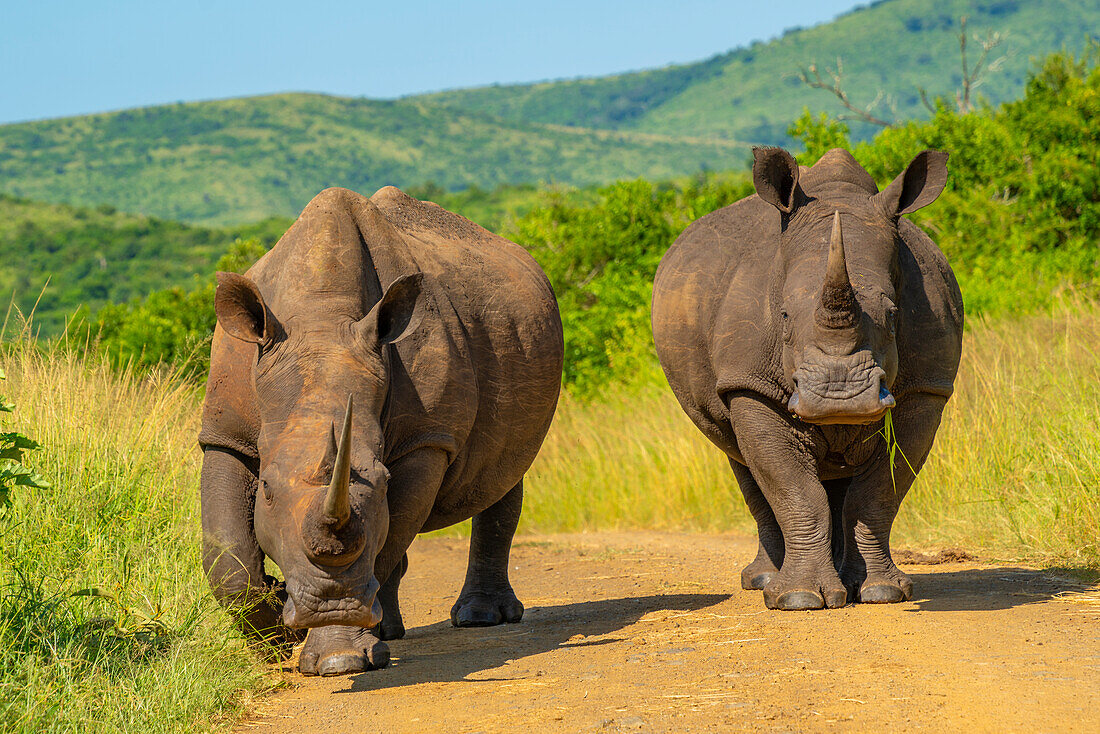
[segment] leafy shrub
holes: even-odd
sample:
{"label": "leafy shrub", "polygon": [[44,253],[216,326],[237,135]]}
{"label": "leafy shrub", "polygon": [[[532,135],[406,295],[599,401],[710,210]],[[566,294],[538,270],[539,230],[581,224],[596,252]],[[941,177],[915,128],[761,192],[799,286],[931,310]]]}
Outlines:
{"label": "leafy shrub", "polygon": [[[48,483],[30,467],[23,464],[23,453],[40,448],[39,444],[18,431],[0,431],[0,519],[6,513],[6,509],[10,502],[10,494],[12,489],[17,486],[42,489],[49,487]],[[14,406],[0,393],[0,414],[13,412]],[[0,367],[0,380],[6,380],[6,373]]]}
{"label": "leafy shrub", "polygon": [[[212,274],[204,279],[195,278],[196,283],[190,290],[174,287],[154,292],[144,299],[135,299],[125,304],[107,304],[91,320],[82,314],[70,331],[70,338],[98,347],[116,367],[128,364],[141,371],[165,365],[180,369],[185,375],[202,376],[209,370],[209,345],[215,325],[214,302],[215,281]],[[242,240],[238,239],[214,267],[216,271],[244,272],[266,251],[257,239]]]}
{"label": "leafy shrub", "polygon": [[613,375],[627,381],[650,356],[649,306],[653,276],[660,259],[674,239],[695,218],[752,193],[751,186],[743,176],[724,179],[711,175],[702,175],[683,185],[655,184],[644,180],[622,181],[600,189],[596,203],[571,202],[559,194],[549,194],[544,203],[514,222],[504,234],[527,248],[550,277],[559,301],[566,338],[565,383],[580,393],[593,393]]}

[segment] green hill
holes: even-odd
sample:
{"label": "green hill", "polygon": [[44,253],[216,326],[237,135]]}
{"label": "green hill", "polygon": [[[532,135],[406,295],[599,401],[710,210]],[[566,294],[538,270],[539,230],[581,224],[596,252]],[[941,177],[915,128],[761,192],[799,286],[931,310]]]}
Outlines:
{"label": "green hill", "polygon": [[390,183],[404,187],[431,182],[452,190],[475,185],[489,189],[499,184],[544,181],[584,185],[633,176],[667,177],[713,165],[731,167],[742,163],[747,151],[727,141],[672,138],[634,132],[602,131],[524,123],[508,123],[422,101],[379,101],[306,94],[282,95],[171,105],[0,127],[0,189],[30,199],[80,204],[108,203],[126,211],[205,224],[227,224],[277,215],[295,216],[318,191],[334,184],[369,193]]}
{"label": "green hill", "polygon": [[[951,94],[959,82],[958,18],[967,14],[973,36],[995,30],[1008,36],[994,54],[1008,54],[1003,66],[978,90],[995,103],[1020,95],[1031,59],[1062,47],[1081,48],[1088,32],[1100,27],[1100,3],[1085,0],[882,0],[829,22],[693,64],[595,79],[470,89],[388,101],[291,94],[160,106],[118,112],[0,126],[0,191],[23,198],[84,206],[106,204],[144,215],[217,226],[275,216],[293,216],[320,189],[336,184],[368,193],[388,183],[407,188],[431,183],[445,190],[543,182],[585,186],[634,177],[661,179],[691,174],[705,168],[730,169],[746,164],[748,143],[783,143],[788,124],[805,108],[837,110],[837,102],[826,92],[806,88],[796,76],[799,69],[815,61],[823,69],[843,57],[846,88],[855,102],[871,101],[880,90],[895,96],[897,118],[924,116],[917,89]],[[853,137],[865,140],[874,129],[855,125]]]}
{"label": "green hill", "polygon": [[[600,78],[456,90],[418,98],[466,111],[479,112],[505,119],[681,135],[706,136],[777,144],[785,141],[787,125],[807,105],[817,110],[844,111],[827,91],[810,90],[799,80],[798,71],[814,62],[822,69],[835,68],[837,57],[842,58],[844,86],[854,102],[869,104],[880,91],[893,97],[898,120],[927,116],[917,90],[924,86],[931,96],[953,93],[962,80],[958,39],[960,17],[968,16],[969,58],[972,65],[981,51],[973,36],[985,37],[992,30],[1005,36],[990,57],[1006,56],[1002,65],[977,91],[995,104],[1020,96],[1033,60],[1066,46],[1075,51],[1083,47],[1087,34],[1100,30],[1100,5],[1093,0],[881,0],[810,29],[792,29],[776,40],[758,43],[697,63]],[[858,138],[867,138],[874,128],[853,126]],[[885,101],[877,109],[878,114],[891,114]]]}
{"label": "green hill", "polygon": [[[34,326],[45,335],[56,335],[81,305],[94,312],[107,303],[123,303],[165,288],[194,286],[196,276],[206,277],[236,239],[254,239],[269,249],[293,222],[288,218],[269,218],[250,225],[216,228],[118,212],[108,205],[95,208],[45,203],[0,194],[0,304],[5,310],[9,303],[26,316],[34,310]],[[483,190],[475,187],[449,193],[437,186],[414,187],[408,191],[419,198],[430,199],[495,231],[535,207],[546,192],[530,185]],[[576,203],[593,200],[597,194],[591,189],[580,189],[557,195],[559,200]]]}
{"label": "green hill", "polygon": [[94,311],[106,303],[127,301],[166,287],[188,283],[194,275],[207,275],[214,263],[237,238],[256,238],[270,247],[290,224],[289,220],[270,219],[254,225],[229,229],[212,229],[152,218],[120,213],[106,206],[93,209],[35,202],[0,194],[0,259],[5,264],[0,270],[0,301],[6,310],[10,302],[26,316],[34,308],[34,325],[47,335],[59,332],[68,318],[83,304]]}

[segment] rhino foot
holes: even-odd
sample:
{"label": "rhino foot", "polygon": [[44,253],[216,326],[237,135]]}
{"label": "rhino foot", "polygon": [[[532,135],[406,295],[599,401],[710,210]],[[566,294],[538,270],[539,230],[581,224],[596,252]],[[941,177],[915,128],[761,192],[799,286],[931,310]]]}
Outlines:
{"label": "rhino foot", "polygon": [[869,569],[862,557],[856,556],[846,560],[841,572],[841,576],[851,598],[862,603],[898,603],[912,598],[913,584],[909,576],[899,570],[889,558],[875,562]]}
{"label": "rhino foot", "polygon": [[758,559],[744,568],[741,572],[741,580],[742,588],[746,590],[763,590],[779,572],[779,571],[771,561],[765,557],[763,560]]}
{"label": "rhino foot", "polygon": [[401,614],[392,614],[384,610],[382,621],[371,630],[373,635],[382,641],[400,639],[404,638],[406,631]]}
{"label": "rhino foot", "polygon": [[389,664],[389,648],[384,642],[374,639],[369,630],[355,627],[329,626],[311,629],[299,658],[299,671],[304,675],[335,676],[383,668]]}
{"label": "rhino foot", "polygon": [[477,627],[492,626],[504,623],[515,623],[521,620],[524,610],[523,606],[509,585],[502,588],[487,590],[463,590],[451,611],[452,625],[456,627]]}
{"label": "rhino foot", "polygon": [[847,602],[847,590],[831,566],[826,571],[816,572],[787,572],[786,567],[769,582],[763,592],[766,608],[790,611],[810,610],[843,607]]}
{"label": "rhino foot", "polygon": [[895,567],[890,572],[869,574],[858,587],[858,591],[852,597],[863,603],[896,603],[910,600],[912,596],[913,585],[911,579]]}

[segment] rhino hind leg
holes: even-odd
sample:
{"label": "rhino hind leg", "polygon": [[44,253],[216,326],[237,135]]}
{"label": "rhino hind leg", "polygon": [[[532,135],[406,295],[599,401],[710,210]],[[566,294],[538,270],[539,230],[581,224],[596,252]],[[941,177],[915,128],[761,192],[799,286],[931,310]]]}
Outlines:
{"label": "rhino hind leg", "polygon": [[299,657],[299,671],[305,675],[335,676],[383,668],[389,664],[389,649],[385,642],[375,639],[370,630],[351,626],[334,625],[311,629]]}
{"label": "rhino hind leg", "polygon": [[889,548],[891,528],[902,501],[917,476],[911,469],[919,472],[931,448],[946,401],[942,396],[919,393],[907,397],[893,412],[897,444],[906,456],[895,455],[893,476],[891,476],[888,456],[884,446],[878,450],[872,466],[853,481],[845,498],[843,510],[846,544],[840,575],[851,597],[863,603],[895,603],[912,599],[912,580],[894,564]]}
{"label": "rhino hind leg", "polygon": [[515,595],[508,578],[508,567],[511,544],[520,516],[523,489],[522,480],[500,500],[473,518],[468,567],[465,583],[458,599],[451,610],[452,625],[456,627],[478,627],[517,622],[522,618],[524,607]]}
{"label": "rhino hind leg", "polygon": [[408,568],[408,558],[406,553],[402,558],[399,565],[381,586],[378,592],[378,598],[383,614],[381,622],[372,629],[373,634],[380,640],[387,640],[402,639],[406,632],[400,610],[398,595],[400,582]]}
{"label": "rhino hind leg", "polygon": [[746,590],[763,590],[779,571],[783,563],[784,549],[782,531],[766,498],[747,467],[731,458],[730,464],[745,501],[757,524],[758,530],[758,550],[755,559],[741,571],[741,587]]}

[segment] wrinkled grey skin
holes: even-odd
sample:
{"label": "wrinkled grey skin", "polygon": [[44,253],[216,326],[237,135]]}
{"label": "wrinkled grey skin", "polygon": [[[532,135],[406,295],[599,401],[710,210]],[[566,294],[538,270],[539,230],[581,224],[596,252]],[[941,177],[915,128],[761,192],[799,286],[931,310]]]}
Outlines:
{"label": "wrinkled grey skin", "polygon": [[[338,674],[385,665],[389,653],[368,632],[383,640],[404,636],[397,595],[409,545],[417,534],[474,518],[466,583],[451,613],[455,626],[477,626],[519,621],[523,610],[508,581],[507,561],[522,502],[522,481],[550,425],[562,380],[563,336],[556,301],[546,277],[524,249],[456,215],[387,186],[369,199],[343,189],[326,189],[311,202],[277,245],[244,275],[220,273],[216,299],[217,318],[201,435],[204,566],[218,600],[244,614],[244,625],[265,638],[289,643],[311,629],[299,662],[304,674]],[[285,587],[263,572],[265,556],[277,563],[286,580]]]}
{"label": "wrinkled grey skin", "polygon": [[946,154],[925,150],[882,192],[848,152],[833,149],[811,168],[799,167],[785,150],[755,149],[755,195],[703,217],[687,228],[664,257],[655,276],[652,317],[655,344],[666,376],[681,406],[705,435],[725,453],[759,529],[759,555],[741,574],[744,589],[762,589],[767,607],[792,610],[842,606],[848,601],[895,602],[911,598],[912,582],[891,560],[888,538],[895,515],[915,476],[899,452],[892,476],[882,430],[886,410],[891,407],[897,442],[915,471],[919,471],[930,449],[959,366],[963,325],[963,300],[945,257],[923,231],[901,216],[933,202],[946,182]]}

